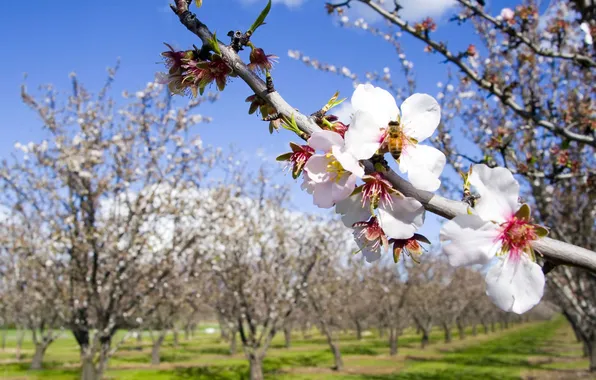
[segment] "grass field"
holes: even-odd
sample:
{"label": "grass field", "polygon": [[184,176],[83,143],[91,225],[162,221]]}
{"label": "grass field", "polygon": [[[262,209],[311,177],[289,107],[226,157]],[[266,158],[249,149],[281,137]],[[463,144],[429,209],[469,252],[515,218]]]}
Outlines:
{"label": "grass field", "polygon": [[[411,330],[399,338],[400,352],[396,357],[389,356],[387,343],[372,332],[359,341],[351,335],[341,336],[340,344],[346,368],[340,374],[331,370],[333,359],[323,338],[316,335],[306,341],[297,333],[290,349],[283,348],[283,336],[276,337],[264,363],[265,377],[269,379],[294,380],[350,379],[354,380],[453,379],[473,380],[512,379],[589,379],[596,378],[586,371],[588,360],[582,357],[581,345],[576,342],[572,331],[562,318],[551,321],[515,325],[505,330],[460,340],[455,336],[452,344],[443,344],[441,330],[433,332],[431,345],[424,350],[419,349],[419,337]],[[127,380],[148,379],[164,380],[187,379],[247,379],[247,366],[240,348],[238,355],[228,356],[228,345],[218,340],[218,334],[208,335],[203,332],[207,325],[203,325],[200,332],[191,340],[180,339],[178,347],[174,347],[171,336],[162,349],[162,363],[158,366],[150,366],[151,345],[149,337],[144,337],[142,351],[136,349],[137,343],[132,341],[124,345],[110,362],[106,378]],[[78,379],[78,352],[76,344],[68,332],[49,348],[44,361],[45,370],[28,371],[29,361],[33,353],[31,340],[25,341],[23,347],[24,359],[20,362],[14,361],[15,332],[10,332],[6,349],[0,352],[0,379]]]}

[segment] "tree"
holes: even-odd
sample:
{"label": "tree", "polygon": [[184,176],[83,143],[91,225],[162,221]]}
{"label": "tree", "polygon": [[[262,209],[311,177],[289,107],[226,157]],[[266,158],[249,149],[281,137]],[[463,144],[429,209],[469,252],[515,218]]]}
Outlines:
{"label": "tree", "polygon": [[[331,12],[359,1],[369,7],[391,23],[426,44],[428,53],[437,53],[463,72],[460,83],[465,88],[472,86],[483,94],[468,91],[466,96],[481,103],[465,102],[478,107],[469,113],[470,117],[492,120],[488,124],[491,133],[484,133],[477,125],[488,125],[482,120],[464,125],[474,129],[469,136],[481,135],[484,140],[473,140],[483,153],[470,161],[480,162],[487,171],[499,164],[528,179],[529,188],[547,189],[543,182],[570,179],[570,183],[589,176],[595,139],[590,132],[592,124],[583,109],[589,109],[593,100],[587,97],[566,96],[590,81],[594,62],[586,50],[592,48],[591,25],[582,44],[569,45],[570,55],[563,47],[564,43],[578,41],[572,37],[564,39],[568,23],[560,18],[551,24],[547,23],[548,33],[543,44],[540,38],[529,38],[532,32],[541,31],[543,23],[537,23],[537,8],[531,4],[504,11],[498,20],[484,12],[484,2],[459,1],[463,11],[453,20],[461,23],[471,20],[484,38],[489,58],[486,65],[480,66],[477,59],[482,52],[473,45],[460,52],[450,51],[446,44],[434,38],[435,23],[429,19],[411,26],[400,18],[398,3],[390,4],[396,9],[389,10],[379,3],[367,0],[353,0],[327,4],[327,10]],[[272,128],[281,124],[304,139],[311,137],[308,146],[292,145],[293,152],[283,157],[293,163],[295,177],[299,176],[306,166],[305,188],[313,193],[316,203],[323,207],[333,206],[352,194],[351,184],[361,176],[365,184],[357,188],[360,192],[350,198],[352,211],[365,211],[367,199],[363,199],[361,208],[354,199],[369,197],[373,218],[349,226],[366,232],[355,237],[363,247],[375,249],[364,253],[380,255],[380,250],[386,250],[389,242],[385,229],[389,227],[376,212],[388,218],[388,210],[371,188],[381,189],[381,199],[394,201],[395,191],[400,194],[401,205],[421,205],[427,210],[449,218],[467,216],[475,202],[468,186],[464,188],[466,202],[452,201],[417,188],[393,172],[382,157],[388,151],[398,157],[402,149],[387,145],[404,138],[391,122],[401,125],[399,120],[370,117],[366,124],[371,126],[369,135],[359,130],[368,143],[367,148],[359,151],[349,138],[356,122],[349,128],[325,113],[336,104],[337,97],[309,117],[297,112],[276,92],[268,72],[271,65],[263,51],[251,55],[251,66],[260,68],[267,75],[264,82],[244,64],[238,53],[244,45],[256,50],[249,40],[268,14],[270,3],[247,33],[234,33],[229,47],[215,40],[207,27],[188,9],[189,1],[177,0],[173,9],[184,26],[197,35],[204,44],[201,50],[190,53],[189,63],[169,76],[170,84],[179,84],[196,93],[215,81],[222,91],[229,76],[238,76],[248,84],[255,93],[251,100],[251,111],[260,108],[265,120],[271,122]],[[532,274],[541,272],[535,261],[534,250],[544,259],[544,273],[557,264],[570,264],[592,270],[596,270],[596,257],[593,252],[574,245],[543,237],[546,232],[545,228],[530,226],[531,214],[528,207],[524,206],[514,216],[524,221],[524,228],[539,231],[524,237],[523,257],[532,261]],[[434,141],[448,157],[450,163],[464,174],[457,162],[457,150],[449,146],[450,136],[445,129],[453,118],[448,115]],[[574,80],[557,81],[553,91],[542,80],[553,75],[536,75],[536,65],[544,65],[544,72],[558,75],[568,69]],[[430,131],[438,120],[437,104],[426,95],[424,102],[411,100],[408,104],[431,105],[432,117],[426,119],[425,126]],[[579,150],[564,153],[560,160],[544,154],[553,143],[560,151],[577,146]],[[492,132],[505,123],[492,119],[515,120],[514,129]],[[542,295],[544,276],[540,275],[539,288],[530,305],[535,305]],[[407,144],[418,146],[418,136],[405,134]],[[395,38],[372,27],[373,33],[380,34],[396,46]],[[530,73],[529,80],[512,80],[520,73]],[[428,164],[434,169],[443,167],[438,160]],[[439,157],[436,149],[427,147],[423,149]],[[487,105],[486,94],[498,100]],[[540,200],[533,194],[534,206],[539,209]],[[486,193],[479,202],[490,201],[491,195]],[[457,107],[464,103],[459,98],[452,103]],[[516,144],[527,144],[518,149],[509,151]],[[315,149],[324,150],[326,154],[314,154]],[[515,183],[510,171],[492,170],[501,173],[507,172]],[[511,51],[517,62],[502,61],[511,59]],[[406,219],[407,213],[393,211]],[[444,109],[450,109],[447,99],[443,104]],[[379,138],[384,130],[389,139]],[[507,259],[513,250],[504,250]],[[352,217],[351,213],[338,211],[345,216]],[[324,159],[334,164],[325,167]],[[324,189],[334,189],[339,191],[327,193]],[[338,189],[332,186],[341,179]],[[538,213],[533,217],[545,220]],[[526,310],[528,304],[516,310]],[[413,223],[414,232],[419,223]],[[324,132],[337,133],[340,137]]]}
{"label": "tree", "polygon": [[72,74],[72,92],[61,105],[57,92],[50,85],[44,88],[43,99],[38,100],[23,86],[22,99],[40,118],[48,132],[48,139],[36,144],[18,145],[25,155],[13,163],[5,162],[0,170],[3,197],[24,220],[32,215],[43,222],[41,229],[48,231],[52,243],[65,266],[61,274],[67,286],[67,325],[79,343],[82,366],[82,379],[101,379],[110,357],[118,347],[111,344],[117,329],[128,327],[130,315],[140,315],[139,308],[144,297],[154,292],[156,284],[166,281],[174,274],[168,267],[162,268],[161,263],[188,254],[196,240],[196,230],[186,228],[198,200],[178,194],[195,190],[203,175],[213,166],[216,155],[202,145],[201,140],[190,131],[193,125],[207,119],[199,115],[189,115],[205,98],[196,99],[181,107],[176,107],[169,95],[162,96],[162,86],[152,83],[132,97],[125,93],[128,103],[119,108],[107,94],[115,72],[110,70],[109,81],[96,97],[87,92]]}
{"label": "tree", "polygon": [[375,307],[384,327],[389,330],[389,344],[391,357],[398,354],[398,340],[404,329],[412,324],[411,306],[406,303],[411,286],[411,282],[404,282],[395,268],[381,267],[375,267],[370,274],[373,280],[373,294],[379,295]]}
{"label": "tree", "polygon": [[212,202],[207,208],[211,212],[204,214],[203,224],[213,238],[211,241],[204,241],[200,248],[211,273],[220,296],[217,306],[224,320],[234,323],[246,357],[250,365],[250,379],[255,380],[263,378],[262,363],[273,337],[283,327],[307,288],[310,274],[318,258],[330,254],[329,241],[333,241],[333,224],[326,224],[306,215],[282,209],[286,198],[286,191],[270,182],[266,173],[262,170],[253,179],[241,183],[235,182],[213,191]]}

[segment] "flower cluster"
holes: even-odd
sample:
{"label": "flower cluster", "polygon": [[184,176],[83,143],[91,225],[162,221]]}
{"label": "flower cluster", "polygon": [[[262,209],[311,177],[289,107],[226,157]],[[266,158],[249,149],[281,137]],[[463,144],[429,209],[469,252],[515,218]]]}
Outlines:
{"label": "flower cluster", "polygon": [[491,168],[482,164],[473,166],[466,182],[476,189],[480,197],[476,202],[472,213],[458,216],[445,224],[441,230],[440,239],[446,243],[443,250],[452,266],[482,265],[487,264],[497,257],[496,262],[486,274],[487,294],[497,306],[504,310],[522,314],[537,304],[542,298],[545,280],[541,267],[537,264],[531,244],[534,240],[547,235],[548,231],[544,227],[531,223],[530,209],[528,205],[518,203],[520,186],[507,168]]}
{"label": "flower cluster", "polygon": [[440,185],[439,177],[446,162],[444,155],[436,149],[419,143],[433,134],[440,121],[440,106],[430,95],[415,94],[405,100],[399,109],[391,93],[368,84],[358,86],[350,100],[354,112],[349,126],[339,122],[333,115],[322,117],[324,130],[318,131],[311,135],[306,146],[292,145],[292,151],[277,158],[291,162],[293,177],[303,175],[302,188],[313,196],[314,204],[322,208],[335,208],[345,225],[353,229],[353,234],[357,244],[368,262],[376,260],[393,244],[394,260],[398,259],[403,250],[410,254],[421,254],[421,248],[418,242],[428,242],[424,237],[415,233],[423,225],[425,209],[420,202],[398,192],[386,178],[386,166],[377,163],[373,171],[366,173],[361,161],[381,157],[389,151],[397,161],[400,171],[407,174],[410,181],[416,188],[428,191],[436,191]]}
{"label": "flower cluster", "polygon": [[[230,76],[233,76],[233,70],[226,62],[218,49],[206,59],[201,58],[198,50],[177,51],[170,45],[165,43],[169,50],[161,54],[165,61],[169,73],[158,73],[157,78],[157,82],[163,84],[167,84],[171,93],[176,94],[183,94],[189,92],[195,97],[199,94],[202,95],[206,87],[214,83],[220,91],[224,90]],[[251,45],[250,62],[248,66],[251,70],[265,73],[270,71],[277,58],[275,55],[268,55],[261,49]],[[257,107],[263,105],[258,103]],[[262,112],[264,116],[268,115]]]}

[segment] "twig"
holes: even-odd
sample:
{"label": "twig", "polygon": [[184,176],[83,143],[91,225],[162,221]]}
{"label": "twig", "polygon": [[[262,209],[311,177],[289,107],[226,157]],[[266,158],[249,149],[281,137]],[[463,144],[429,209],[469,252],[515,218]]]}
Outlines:
{"label": "twig", "polygon": [[[230,47],[218,41],[219,47],[222,52],[222,56],[234,71],[256,94],[260,96],[284,116],[289,117],[293,115],[300,130],[310,135],[314,132],[320,130],[312,118],[304,115],[293,108],[284,100],[278,92],[268,93],[266,83],[249,69],[235,51]],[[387,179],[391,182],[394,188],[406,196],[414,198],[421,202],[427,211],[451,219],[458,215],[466,215],[469,207],[465,202],[451,200],[429,192],[416,189],[407,181],[391,170],[386,173]],[[533,243],[533,248],[540,254],[553,262],[581,267],[596,272],[596,252],[570,244],[548,238],[543,238]],[[199,21],[194,14],[188,11],[186,0],[177,0],[177,8],[172,7],[183,25],[201,39],[204,44],[209,44],[212,39],[212,35],[207,26]],[[368,173],[375,171],[373,163],[369,161],[364,161],[365,169]]]}

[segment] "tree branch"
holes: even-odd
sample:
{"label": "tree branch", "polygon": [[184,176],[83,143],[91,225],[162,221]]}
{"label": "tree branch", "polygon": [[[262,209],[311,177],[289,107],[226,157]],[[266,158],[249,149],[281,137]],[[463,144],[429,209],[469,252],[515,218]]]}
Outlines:
{"label": "tree branch", "polygon": [[423,33],[418,33],[415,28],[411,26],[402,19],[386,10],[380,5],[369,0],[357,0],[367,5],[388,21],[397,26],[414,37],[430,45],[433,49],[441,54],[449,61],[453,63],[457,66],[473,81],[480,87],[486,90],[496,96],[506,105],[517,114],[521,117],[527,120],[532,120],[539,125],[555,134],[563,136],[571,140],[587,144],[596,148],[596,140],[591,136],[581,134],[571,131],[569,127],[560,126],[555,124],[549,120],[543,119],[529,112],[521,105],[516,102],[513,97],[508,95],[505,90],[498,87],[493,83],[479,76],[455,54],[448,50],[444,44],[433,40],[427,35]]}
{"label": "tree branch", "polygon": [[[310,135],[320,129],[313,119],[300,113],[286,102],[277,91],[268,94],[266,83],[249,69],[236,52],[230,47],[218,41],[223,58],[240,78],[258,95],[265,100],[281,114],[289,118],[294,117],[300,130]],[[414,198],[421,202],[427,211],[451,219],[458,215],[467,215],[468,206],[465,202],[451,200],[429,192],[416,189],[407,181],[389,169],[386,175],[387,179],[391,182],[394,188],[406,196]],[[554,263],[581,267],[596,272],[596,252],[591,251],[574,245],[548,238],[544,238],[534,242],[533,246],[537,252]],[[176,0],[177,5],[171,7],[179,17],[182,24],[201,39],[204,44],[209,45],[212,39],[212,35],[207,26],[198,20],[195,15],[188,11],[188,5],[185,0]],[[390,14],[375,4],[364,0],[387,18],[393,21],[394,16]],[[375,171],[373,163],[369,161],[364,161],[365,168],[368,173]],[[399,19],[405,28],[411,29],[413,34],[422,39],[412,28]],[[464,65],[467,70],[471,69]],[[521,107],[515,103],[517,107]]]}

